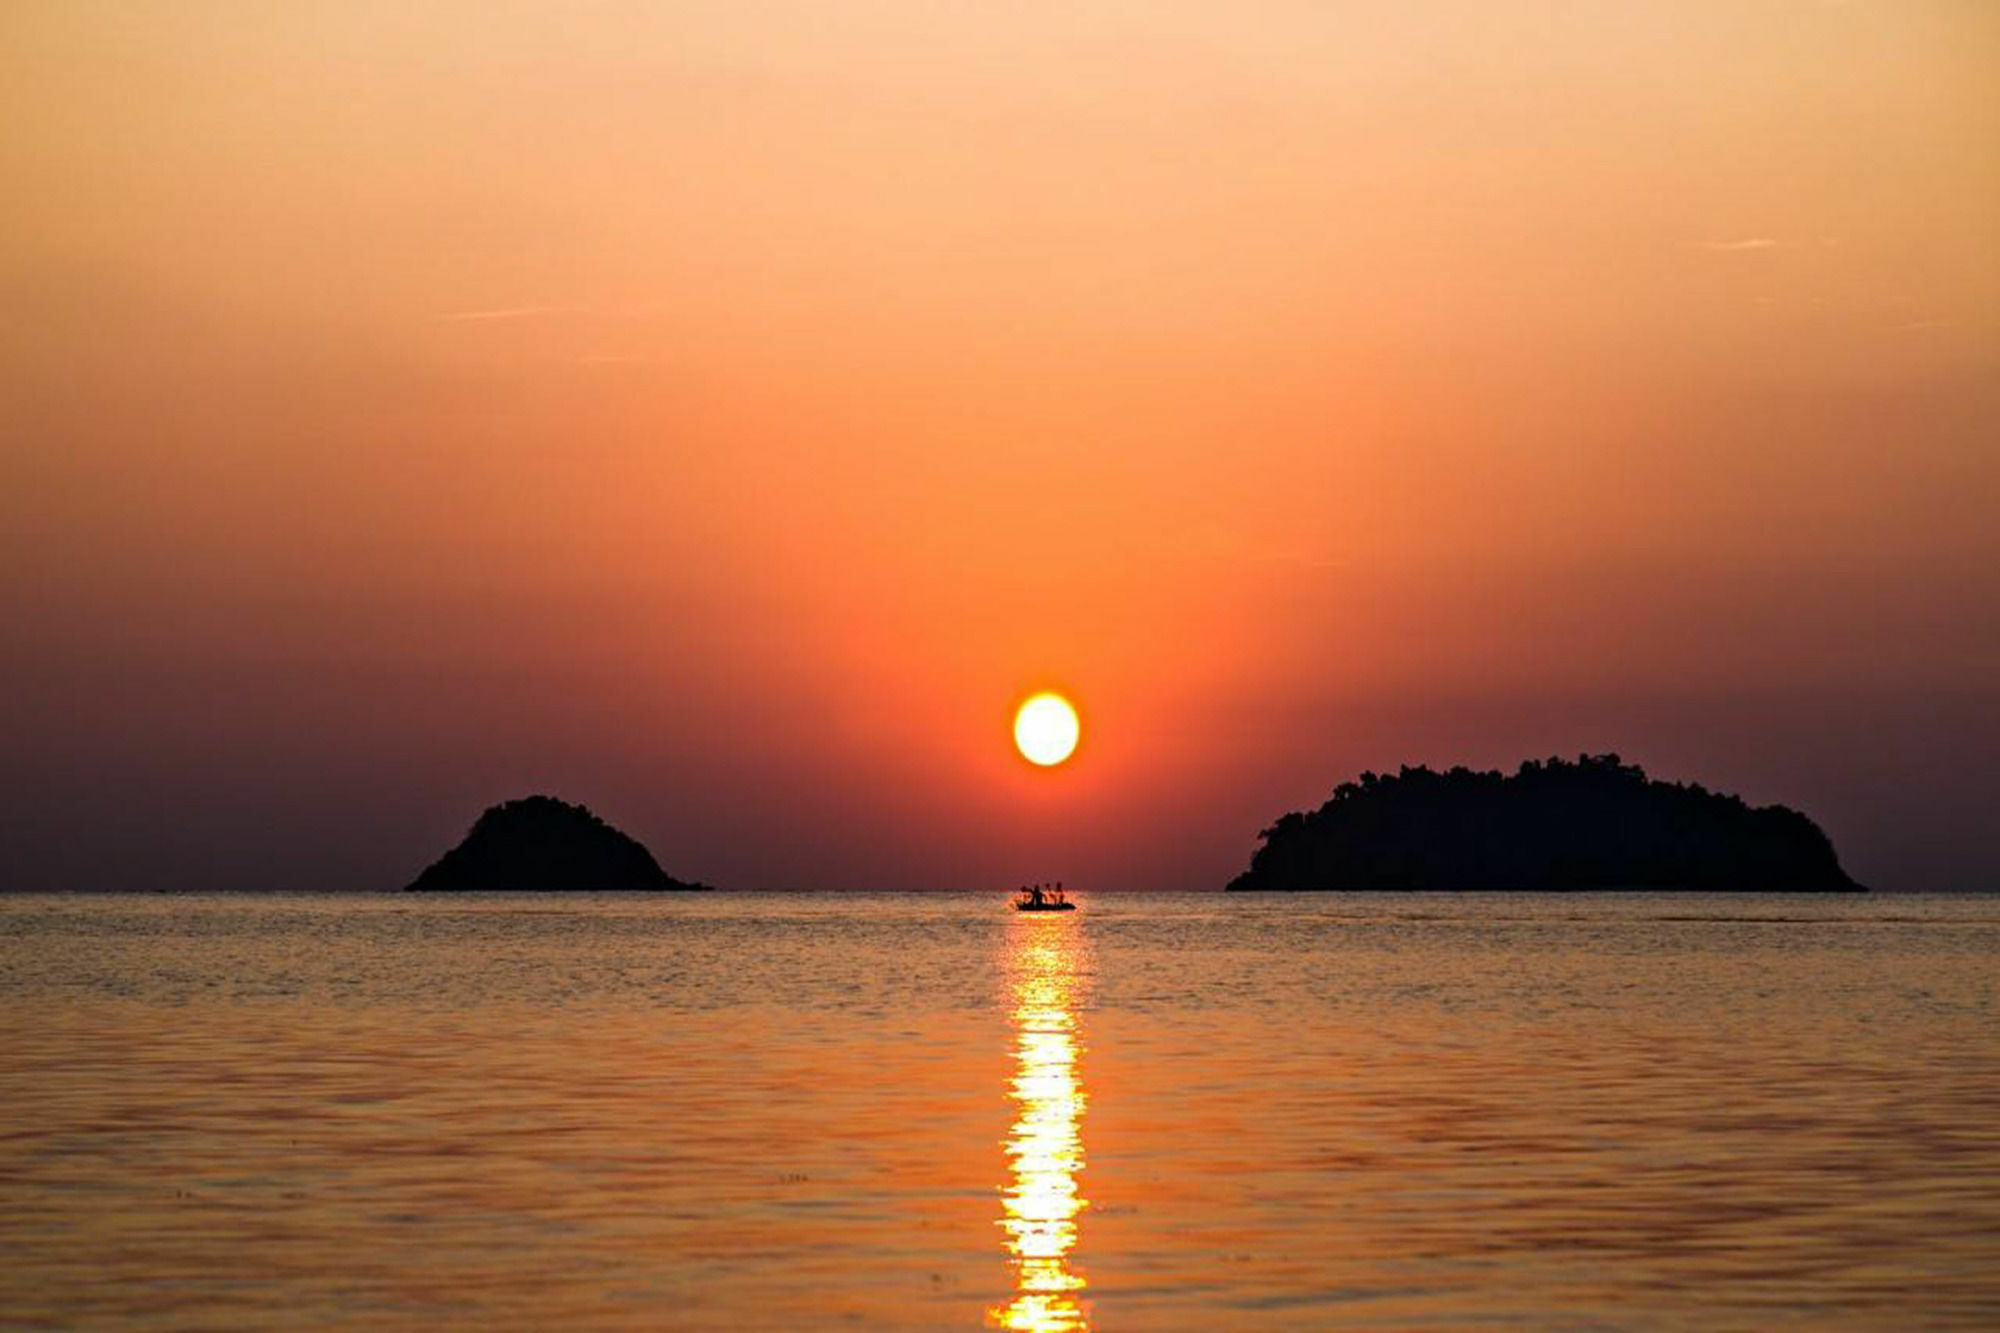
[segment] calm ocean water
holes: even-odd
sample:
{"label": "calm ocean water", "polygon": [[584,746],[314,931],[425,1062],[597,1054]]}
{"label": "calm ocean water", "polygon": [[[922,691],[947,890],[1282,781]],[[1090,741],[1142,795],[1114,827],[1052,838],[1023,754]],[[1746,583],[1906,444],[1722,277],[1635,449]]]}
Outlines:
{"label": "calm ocean water", "polygon": [[2000,898],[1107,896],[1068,916],[1016,916],[998,895],[711,895],[668,898],[0,897],[0,1323],[10,1327],[637,1327],[691,1329],[1941,1328],[2000,1327]]}

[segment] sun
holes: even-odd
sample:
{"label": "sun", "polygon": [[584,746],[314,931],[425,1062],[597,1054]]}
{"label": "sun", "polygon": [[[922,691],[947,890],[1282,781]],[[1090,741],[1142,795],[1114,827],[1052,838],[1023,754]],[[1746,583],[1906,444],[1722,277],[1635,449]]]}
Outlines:
{"label": "sun", "polygon": [[1019,708],[1014,719],[1014,739],[1020,753],[1032,763],[1046,767],[1060,764],[1069,758],[1076,748],[1080,734],[1080,722],[1074,707],[1059,694],[1044,692],[1030,697]]}

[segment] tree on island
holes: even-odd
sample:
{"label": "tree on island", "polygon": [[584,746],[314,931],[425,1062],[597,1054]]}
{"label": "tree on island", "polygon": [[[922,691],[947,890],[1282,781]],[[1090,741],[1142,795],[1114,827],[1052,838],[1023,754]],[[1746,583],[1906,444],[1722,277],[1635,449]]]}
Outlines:
{"label": "tree on island", "polygon": [[1771,891],[1855,891],[1861,888],[1841,868],[1830,840],[1809,817],[1783,806],[1757,807],[1698,785],[1649,780],[1641,768],[1608,754],[1524,762],[1513,776],[1455,767],[1445,772],[1406,766],[1395,776],[1364,772],[1358,782],[1342,783],[1317,811],[1288,813],[1264,831],[1249,869],[1226,886],[1231,890],[1520,890],[1671,889]]}
{"label": "tree on island", "polygon": [[708,886],[678,880],[666,874],[643,844],[604,822],[587,808],[540,794],[490,807],[479,818],[463,841],[424,871],[408,889],[422,891],[596,891],[605,892],[699,890]]}

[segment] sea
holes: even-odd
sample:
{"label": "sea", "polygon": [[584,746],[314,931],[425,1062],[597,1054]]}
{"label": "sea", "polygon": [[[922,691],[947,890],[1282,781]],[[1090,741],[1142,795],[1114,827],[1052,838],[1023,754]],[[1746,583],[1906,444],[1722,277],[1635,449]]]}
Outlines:
{"label": "sea", "polygon": [[1016,914],[1000,894],[708,894],[661,896],[0,896],[0,1327],[45,1328],[1298,1330],[1303,1329],[1993,1329],[2000,1320],[2000,896],[1079,894],[1072,914]]}

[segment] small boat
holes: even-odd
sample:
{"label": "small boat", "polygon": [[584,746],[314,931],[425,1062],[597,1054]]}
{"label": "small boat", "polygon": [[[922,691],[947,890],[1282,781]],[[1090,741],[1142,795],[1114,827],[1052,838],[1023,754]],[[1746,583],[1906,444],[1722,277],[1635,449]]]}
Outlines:
{"label": "small boat", "polygon": [[1015,910],[1026,912],[1063,912],[1076,910],[1076,905],[1068,902],[1060,885],[1050,890],[1039,887],[1022,889],[1013,904]]}

